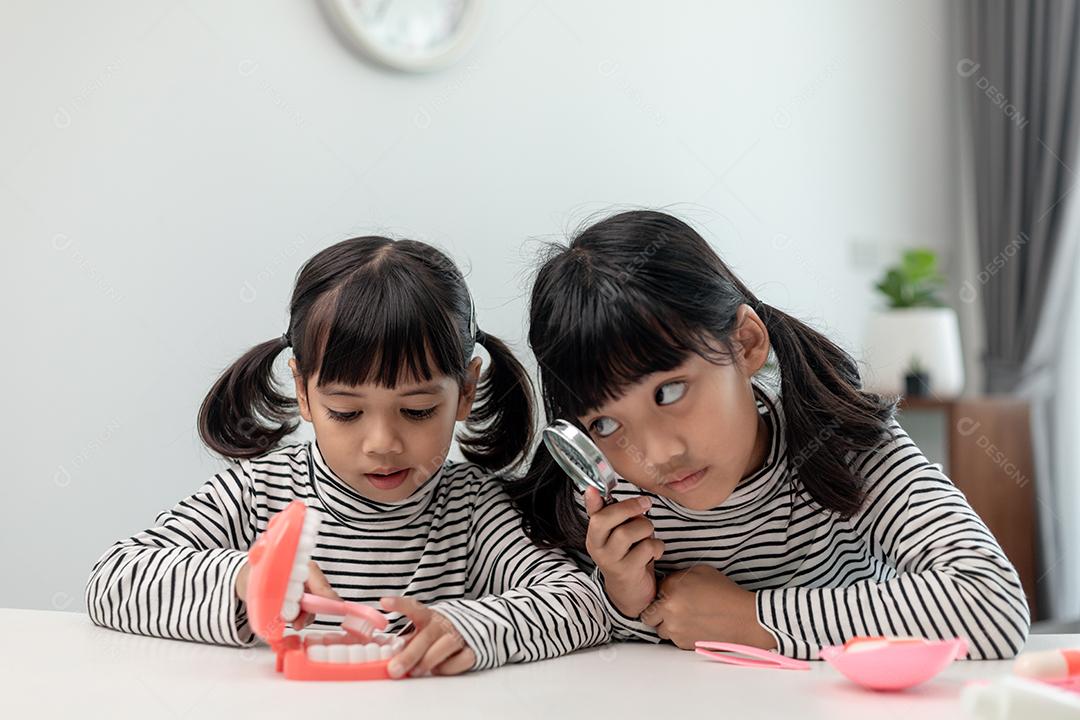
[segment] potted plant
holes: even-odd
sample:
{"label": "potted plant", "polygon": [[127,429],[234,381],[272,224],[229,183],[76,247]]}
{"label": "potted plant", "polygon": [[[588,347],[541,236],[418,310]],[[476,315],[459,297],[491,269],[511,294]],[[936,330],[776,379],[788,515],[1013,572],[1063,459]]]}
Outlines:
{"label": "potted plant", "polygon": [[918,357],[913,357],[905,377],[905,395],[911,397],[924,397],[930,395],[929,375],[922,366]]}
{"label": "potted plant", "polygon": [[[897,395],[914,391],[926,394],[931,390],[940,396],[956,396],[962,391],[964,380],[958,321],[955,311],[943,302],[940,295],[946,281],[938,269],[936,253],[928,249],[912,249],[903,253],[900,263],[888,268],[875,286],[885,299],[885,308],[872,314],[868,328],[865,359],[869,369],[864,383],[868,389],[882,394]],[[913,374],[911,389],[908,389],[908,376]]]}

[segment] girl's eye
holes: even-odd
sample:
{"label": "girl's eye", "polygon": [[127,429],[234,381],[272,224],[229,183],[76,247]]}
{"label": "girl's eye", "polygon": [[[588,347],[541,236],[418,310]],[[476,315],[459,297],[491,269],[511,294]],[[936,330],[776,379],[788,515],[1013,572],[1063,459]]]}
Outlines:
{"label": "girl's eye", "polygon": [[349,422],[355,419],[361,414],[359,411],[343,412],[334,411],[328,408],[327,412],[330,419],[340,422]]}
{"label": "girl's eye", "polygon": [[611,418],[604,416],[593,421],[590,426],[590,430],[600,437],[608,437],[619,429],[619,424]]}
{"label": "girl's eye", "polygon": [[409,418],[413,420],[424,420],[429,418],[435,414],[438,406],[434,406],[426,409],[403,409],[402,412]]}
{"label": "girl's eye", "polygon": [[687,383],[682,381],[677,381],[664,384],[658,388],[655,395],[656,402],[660,405],[668,405],[677,401],[683,397],[687,388]]}

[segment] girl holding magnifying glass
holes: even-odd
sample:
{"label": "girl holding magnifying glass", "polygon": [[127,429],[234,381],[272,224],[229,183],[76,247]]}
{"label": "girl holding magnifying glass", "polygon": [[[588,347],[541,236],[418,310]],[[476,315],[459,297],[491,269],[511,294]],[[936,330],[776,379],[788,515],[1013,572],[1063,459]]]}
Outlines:
{"label": "girl holding magnifying glass", "polygon": [[[616,637],[671,641],[688,650],[699,640],[736,642],[813,660],[822,645],[841,644],[854,636],[966,637],[971,659],[1011,657],[1024,645],[1030,616],[1018,576],[990,532],[938,466],[928,462],[894,418],[896,401],[863,391],[855,360],[821,333],[755,297],[692,227],[666,213],[633,210],[602,220],[553,251],[540,268],[531,296],[529,341],[538,360],[546,415],[569,422],[580,436],[569,438],[569,451],[592,445],[612,477],[607,499],[593,487],[582,493],[567,479],[576,464],[589,465],[587,452],[570,464],[542,445],[513,494],[534,542],[575,550],[604,586]],[[779,368],[771,379],[765,369],[771,356]]]}

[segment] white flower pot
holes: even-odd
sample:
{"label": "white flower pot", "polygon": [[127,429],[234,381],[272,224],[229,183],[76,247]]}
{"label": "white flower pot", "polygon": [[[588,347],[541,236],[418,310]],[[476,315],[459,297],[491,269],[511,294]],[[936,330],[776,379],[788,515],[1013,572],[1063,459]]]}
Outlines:
{"label": "white flower pot", "polygon": [[864,387],[873,392],[892,395],[903,394],[905,390],[905,377],[911,369],[913,358],[917,358],[922,370],[928,374],[931,394],[938,397],[952,397],[961,394],[964,384],[964,373],[958,321],[955,311],[947,307],[937,308],[913,308],[893,309],[875,312],[870,318],[865,345],[863,375]]}

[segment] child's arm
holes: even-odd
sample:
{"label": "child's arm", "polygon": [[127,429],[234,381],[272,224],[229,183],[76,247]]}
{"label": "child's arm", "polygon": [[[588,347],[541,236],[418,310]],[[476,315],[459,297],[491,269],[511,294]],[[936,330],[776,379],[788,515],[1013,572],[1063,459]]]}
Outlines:
{"label": "child's arm", "polygon": [[[958,636],[968,639],[970,659],[1008,658],[1016,654],[1024,644],[1029,627],[1029,612],[1018,575],[987,528],[937,465],[931,465],[898,424],[892,424],[896,437],[875,451],[856,459],[856,466],[869,478],[868,496],[862,511],[851,520],[853,529],[877,559],[896,568],[897,576],[880,583],[866,581],[845,587],[799,587],[757,591],[758,621],[775,635],[781,654],[813,659],[821,645],[839,644],[856,635],[914,635],[935,638]],[[828,585],[830,568],[823,569],[819,584]]]}
{"label": "child's arm", "polygon": [[664,543],[655,537],[655,528],[645,514],[651,506],[651,500],[643,496],[605,505],[598,491],[590,487],[581,498],[582,506],[589,516],[585,552],[576,554],[583,567],[592,569],[591,577],[601,589],[602,601],[612,624],[612,639],[657,642],[661,639],[656,629],[644,623],[640,616],[657,595],[658,585],[652,562],[663,556]]}
{"label": "child's arm", "polygon": [[519,515],[513,508],[500,481],[496,479],[483,479],[467,543],[468,563],[467,598],[436,603],[431,608],[452,622],[476,655],[475,670],[496,667],[506,663],[531,661],[563,655],[578,649],[608,642],[610,635],[610,626],[600,600],[600,590],[562,551],[539,549],[524,534]]}
{"label": "child's arm", "polygon": [[171,511],[160,514],[154,527],[114,544],[94,565],[85,591],[89,616],[95,624],[131,633],[228,645],[250,645],[255,638],[247,622],[245,605],[236,597],[235,582],[255,535],[251,510],[251,484],[244,465],[229,467],[205,483],[196,493],[178,503]]}
{"label": "child's arm", "polygon": [[[662,639],[655,628],[645,623],[639,618],[627,616],[615,605],[606,591],[603,574],[598,567],[593,566],[591,577],[602,589],[602,599],[612,625],[612,639],[619,641],[641,641],[659,643]],[[591,558],[585,555],[586,566],[593,564]]]}

